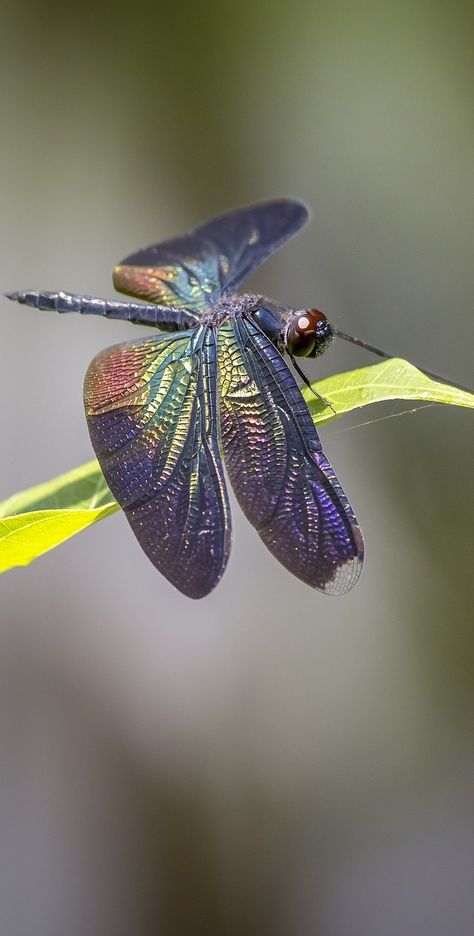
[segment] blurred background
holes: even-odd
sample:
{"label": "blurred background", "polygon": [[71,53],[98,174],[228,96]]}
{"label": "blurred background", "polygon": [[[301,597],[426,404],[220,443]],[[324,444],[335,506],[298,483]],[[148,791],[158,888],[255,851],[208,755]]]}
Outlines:
{"label": "blurred background", "polygon": [[[365,572],[356,589],[343,599],[327,599],[298,582],[275,562],[234,504],[235,546],[225,579],[207,599],[194,603],[176,592],[148,563],[119,513],[23,569],[2,577],[0,607],[0,932],[6,936],[177,936],[259,934],[282,936],[469,936],[473,926],[472,703],[473,422],[469,411],[437,406],[377,422],[411,406],[399,403],[353,414],[322,431],[323,444],[362,522],[367,552]],[[65,289],[112,297],[111,267],[130,251],[187,230],[215,213],[272,196],[299,196],[313,208],[313,224],[257,272],[251,287],[297,306],[319,305],[342,328],[461,382],[473,384],[472,4],[462,3],[251,2],[71,4],[3,0],[0,41],[1,171],[1,288]],[[42,313],[3,301],[0,322],[0,499],[92,458],[82,404],[82,381],[89,361],[100,349],[135,334],[128,324]],[[367,353],[335,344],[325,358],[306,367],[311,378],[371,362]]]}

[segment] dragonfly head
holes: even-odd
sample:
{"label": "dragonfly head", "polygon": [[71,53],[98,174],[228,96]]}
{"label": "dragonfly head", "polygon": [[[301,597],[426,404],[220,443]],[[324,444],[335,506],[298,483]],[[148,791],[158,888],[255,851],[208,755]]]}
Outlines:
{"label": "dragonfly head", "polygon": [[325,314],[316,308],[305,311],[297,311],[289,318],[286,331],[286,350],[291,356],[316,357],[325,351],[331,342],[334,335],[332,327]]}

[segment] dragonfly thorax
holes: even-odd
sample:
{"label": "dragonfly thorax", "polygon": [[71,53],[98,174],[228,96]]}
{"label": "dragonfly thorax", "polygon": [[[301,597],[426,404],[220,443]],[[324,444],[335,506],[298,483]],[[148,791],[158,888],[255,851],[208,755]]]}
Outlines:
{"label": "dragonfly thorax", "polygon": [[288,314],[294,314],[292,310],[264,296],[251,294],[224,297],[210,309],[207,320],[213,327],[218,327],[231,318],[244,317],[253,321],[278,349],[282,354],[286,349],[285,336],[287,324]]}

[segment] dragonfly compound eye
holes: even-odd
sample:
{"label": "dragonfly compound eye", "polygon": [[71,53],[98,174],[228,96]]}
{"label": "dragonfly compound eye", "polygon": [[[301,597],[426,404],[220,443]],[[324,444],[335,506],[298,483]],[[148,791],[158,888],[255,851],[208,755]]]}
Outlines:
{"label": "dragonfly compound eye", "polygon": [[323,312],[315,309],[311,309],[303,312],[298,312],[291,318],[287,329],[286,340],[286,346],[289,354],[295,356],[315,357],[324,351],[331,340],[333,335],[331,326]]}

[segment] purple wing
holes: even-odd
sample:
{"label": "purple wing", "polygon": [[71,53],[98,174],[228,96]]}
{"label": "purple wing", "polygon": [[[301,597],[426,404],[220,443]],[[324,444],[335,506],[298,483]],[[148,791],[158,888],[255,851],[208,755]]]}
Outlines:
{"label": "purple wing", "polygon": [[242,509],[269,549],[288,570],[308,584],[328,594],[339,595],[349,590],[359,578],[363,559],[363,541],[360,529],[351,507],[324,453],[306,404],[285,362],[274,346],[252,321],[243,318],[227,319],[219,330],[218,345],[221,439],[227,471]]}
{"label": "purple wing", "polygon": [[155,566],[183,593],[194,598],[204,597],[217,584],[225,569],[231,546],[230,513],[217,440],[216,402],[216,344],[212,329],[202,326],[191,333],[128,342],[103,351],[93,360],[86,375],[84,399],[91,441],[108,484],[124,512],[143,549]]}
{"label": "purple wing", "polygon": [[113,270],[114,287],[120,292],[142,299],[194,311],[202,310],[221,296],[235,292],[243,281],[262,263],[305,224],[308,218],[308,211],[304,205],[295,201],[281,199],[251,206],[222,215],[198,227],[185,236],[166,241],[129,255]]}

